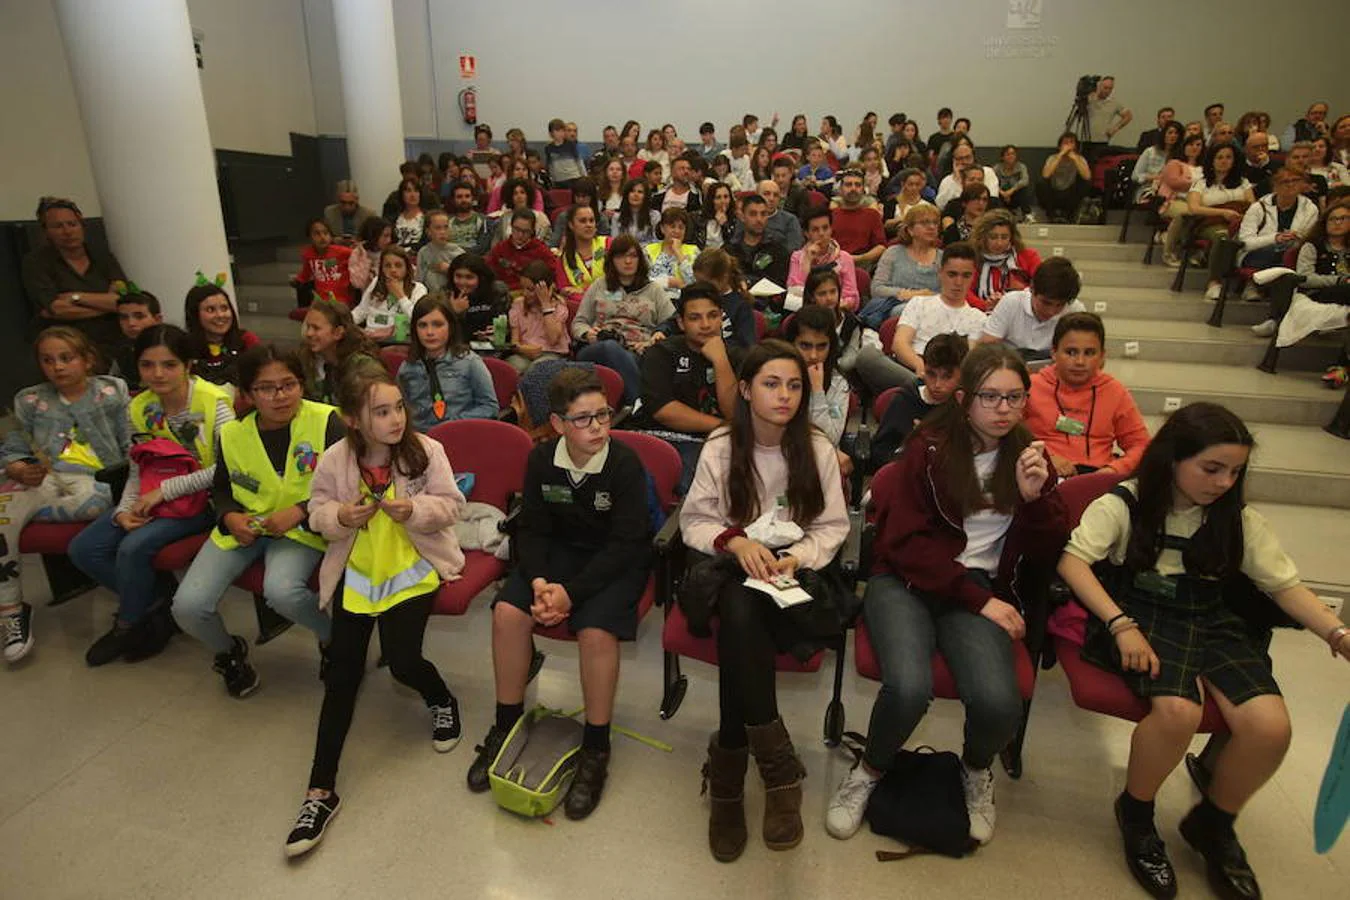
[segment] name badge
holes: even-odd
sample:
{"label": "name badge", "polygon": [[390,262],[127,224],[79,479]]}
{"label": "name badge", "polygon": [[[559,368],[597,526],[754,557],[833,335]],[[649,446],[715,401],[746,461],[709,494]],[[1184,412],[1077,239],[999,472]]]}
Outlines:
{"label": "name badge", "polygon": [[1085,424],[1081,421],[1067,415],[1061,414],[1057,419],[1055,426],[1055,430],[1065,434],[1075,436],[1084,434],[1086,430]]}
{"label": "name badge", "polygon": [[573,497],[572,490],[569,486],[561,485],[542,485],[542,492],[545,502],[552,503],[569,504],[573,502]]}
{"label": "name badge", "polygon": [[230,471],[230,482],[248,491],[256,493],[260,487],[260,482],[243,472],[237,471]]}

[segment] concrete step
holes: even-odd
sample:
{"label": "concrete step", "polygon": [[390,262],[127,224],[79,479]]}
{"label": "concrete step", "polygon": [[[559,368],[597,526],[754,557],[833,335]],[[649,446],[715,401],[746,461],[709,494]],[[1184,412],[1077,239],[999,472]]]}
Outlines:
{"label": "concrete step", "polygon": [[275,252],[275,257],[277,262],[285,263],[292,266],[292,271],[296,270],[301,260],[301,257],[305,244],[289,244],[279,247]]}
{"label": "concrete step", "polygon": [[[1075,265],[1081,276],[1085,291],[1090,287],[1118,287],[1169,288],[1177,271],[1161,264],[1145,265],[1138,261],[1125,262],[1092,260],[1086,260],[1080,263],[1075,260]],[[1199,290],[1207,282],[1207,270],[1202,267],[1192,267],[1188,270],[1184,292]]]}
{"label": "concrete step", "polygon": [[1117,358],[1108,360],[1107,370],[1129,387],[1143,415],[1162,415],[1167,401],[1172,400],[1178,405],[1199,401],[1222,403],[1250,425],[1257,423],[1320,427],[1331,420],[1341,399],[1340,392],[1325,389],[1314,372],[1283,371],[1271,376],[1252,367]]}
{"label": "concrete step", "polygon": [[[1297,566],[1302,580],[1321,596],[1350,596],[1350,569],[1345,564],[1345,548],[1350,545],[1350,518],[1344,509],[1326,506],[1309,506],[1257,500],[1251,505],[1263,515]],[[1342,612],[1342,620],[1348,615]]]}
{"label": "concrete step", "polygon": [[[1257,442],[1251,457],[1247,482],[1247,500],[1350,510],[1350,449],[1345,442],[1326,433],[1318,426],[1300,426],[1253,422],[1248,424]],[[1164,416],[1145,416],[1150,432],[1156,434],[1165,420]]]}
{"label": "concrete step", "polygon": [[298,270],[298,262],[271,262],[239,266],[236,273],[236,279],[239,284],[262,284],[289,285],[289,280]]}
{"label": "concrete step", "polygon": [[1070,241],[1112,241],[1119,235],[1119,225],[1086,226],[1054,224],[1039,222],[1034,224],[1020,226],[1024,239],[1030,243],[1037,243],[1043,240],[1059,242]]}
{"label": "concrete step", "polygon": [[1073,261],[1076,267],[1082,263],[1099,261],[1120,262],[1141,262],[1145,251],[1145,245],[1129,243],[1121,244],[1114,241],[1077,241],[1046,239],[1037,238],[1026,242],[1045,259],[1055,256],[1063,256]]}
{"label": "concrete step", "polygon": [[241,318],[242,326],[258,335],[263,341],[290,344],[299,342],[302,324],[282,315],[242,313]]}
{"label": "concrete step", "polygon": [[[1246,325],[1230,324],[1218,329],[1199,321],[1154,320],[1121,318],[1108,314],[1105,318],[1108,356],[1117,359],[1127,358],[1152,361],[1198,363],[1229,366],[1256,366],[1264,356],[1269,340],[1255,336]],[[1308,340],[1282,351],[1279,360],[1280,370],[1321,371],[1336,361],[1341,343],[1327,336]]]}
{"label": "concrete step", "polygon": [[249,283],[241,283],[238,287],[238,299],[241,315],[255,314],[284,316],[296,306],[296,296],[294,288],[288,285]]}
{"label": "concrete step", "polygon": [[[1177,294],[1163,287],[1114,287],[1099,285],[1084,285],[1080,298],[1089,311],[1093,311],[1109,320],[1142,319],[1195,322],[1206,322],[1213,311],[1213,305],[1196,291]],[[1268,304],[1264,301],[1252,302],[1230,299],[1225,308],[1224,324],[1248,326],[1264,320],[1268,314]]]}

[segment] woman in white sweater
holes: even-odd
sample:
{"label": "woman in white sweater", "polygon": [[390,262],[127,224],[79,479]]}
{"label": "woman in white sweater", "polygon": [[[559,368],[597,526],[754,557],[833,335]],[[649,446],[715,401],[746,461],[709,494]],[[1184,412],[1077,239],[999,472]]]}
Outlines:
{"label": "woman in white sweater", "polygon": [[716,614],[720,685],[720,727],[711,740],[705,774],[711,801],[710,846],[715,859],[731,862],[742,853],[747,840],[743,798],[748,756],[753,754],[766,787],[763,838],[770,850],[795,848],[804,834],[800,814],[804,770],[776,708],[775,656],[782,651],[812,652],[825,637],[803,630],[801,613],[826,613],[832,599],[819,589],[808,608],[780,609],[768,595],[742,585],[745,575],[765,581],[828,567],[850,529],[834,445],[809,423],[809,369],[794,346],[772,339],[751,348],[742,365],[732,423],[709,434],[679,518],[685,544],[694,552],[710,556],[693,565],[678,600],[695,634]]}

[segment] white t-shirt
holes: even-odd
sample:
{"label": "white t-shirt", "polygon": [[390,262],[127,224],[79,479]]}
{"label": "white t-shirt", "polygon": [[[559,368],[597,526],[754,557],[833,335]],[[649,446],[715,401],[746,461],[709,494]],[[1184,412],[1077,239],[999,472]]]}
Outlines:
{"label": "white t-shirt", "polygon": [[929,340],[942,333],[955,332],[965,335],[972,343],[976,341],[983,330],[987,317],[985,313],[963,302],[960,307],[949,307],[938,294],[914,297],[907,303],[897,324],[913,327],[916,331],[913,341],[913,347],[916,353],[921,353]]}
{"label": "white t-shirt", "polygon": [[[1012,515],[998,512],[992,509],[982,509],[963,519],[962,527],[967,537],[967,544],[956,561],[968,569],[977,569],[993,574],[997,572],[1002,551],[1004,539],[1012,521]],[[986,487],[996,467],[999,451],[996,449],[975,455],[974,460],[976,475]]]}
{"label": "white t-shirt", "polygon": [[1234,188],[1226,188],[1221,184],[1214,187],[1209,187],[1202,173],[1192,185],[1191,192],[1197,192],[1201,194],[1201,204],[1205,206],[1216,207],[1226,203],[1235,202],[1243,200],[1247,191],[1251,190],[1251,185],[1246,178],[1241,178],[1238,186]]}
{"label": "white t-shirt", "polygon": [[[963,189],[960,181],[955,174],[951,173],[944,177],[939,186],[935,200],[935,204],[939,210],[945,209],[946,204],[960,196]],[[993,197],[998,198],[999,184],[997,174],[993,168],[988,166],[982,166],[984,173],[984,185],[988,187]]]}
{"label": "white t-shirt", "polygon": [[667,209],[675,207],[680,208],[686,208],[689,198],[692,194],[692,190],[687,190],[683,193],[677,193],[673,187],[666,190],[663,194],[662,213]]}
{"label": "white t-shirt", "polygon": [[1032,309],[1032,291],[1020,290],[1006,293],[984,323],[984,334],[1000,339],[1017,348],[1045,352],[1050,351],[1054,329],[1061,316],[1066,312],[1084,312],[1085,308],[1081,302],[1075,299],[1068,304],[1061,313],[1043,322],[1037,319]]}

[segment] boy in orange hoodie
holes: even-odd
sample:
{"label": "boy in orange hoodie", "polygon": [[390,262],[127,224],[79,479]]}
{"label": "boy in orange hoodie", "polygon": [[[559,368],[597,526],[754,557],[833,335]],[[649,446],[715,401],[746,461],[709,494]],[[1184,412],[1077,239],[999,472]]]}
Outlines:
{"label": "boy in orange hoodie", "polygon": [[[1065,314],[1056,325],[1052,340],[1051,365],[1034,374],[1024,422],[1036,437],[1044,442],[1060,478],[1106,469],[1127,475],[1134,471],[1151,437],[1130,392],[1119,381],[1102,371],[1105,355],[1105,332],[1101,318],[1087,311]],[[1117,444],[1124,453],[1120,457],[1113,454]]]}

